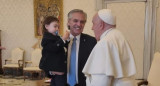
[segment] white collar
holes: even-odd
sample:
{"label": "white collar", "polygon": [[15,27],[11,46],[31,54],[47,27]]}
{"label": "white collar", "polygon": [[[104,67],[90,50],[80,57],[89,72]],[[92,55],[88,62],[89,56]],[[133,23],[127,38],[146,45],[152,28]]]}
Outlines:
{"label": "white collar", "polygon": [[113,28],[111,28],[107,30],[100,36],[100,40],[107,35],[107,33],[111,31]]}
{"label": "white collar", "polygon": [[[75,37],[77,38],[75,39],[80,40],[80,35],[82,34],[80,34]],[[73,39],[74,37],[71,33],[70,35],[70,39]]]}

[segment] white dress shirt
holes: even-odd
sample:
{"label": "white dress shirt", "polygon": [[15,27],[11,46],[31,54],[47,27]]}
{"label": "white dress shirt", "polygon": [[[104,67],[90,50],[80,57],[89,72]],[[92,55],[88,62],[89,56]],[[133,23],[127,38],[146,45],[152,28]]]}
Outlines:
{"label": "white dress shirt", "polygon": [[[78,83],[78,59],[79,49],[80,39],[80,35],[76,36],[77,41],[76,39],[76,83]],[[70,57],[72,46],[74,36],[71,34],[70,35],[70,42],[68,48],[68,62],[67,66],[68,64],[67,68],[68,72],[67,75],[67,79],[68,77],[69,69],[70,65],[69,67],[70,63]],[[68,82],[68,81],[67,80],[67,82]]]}

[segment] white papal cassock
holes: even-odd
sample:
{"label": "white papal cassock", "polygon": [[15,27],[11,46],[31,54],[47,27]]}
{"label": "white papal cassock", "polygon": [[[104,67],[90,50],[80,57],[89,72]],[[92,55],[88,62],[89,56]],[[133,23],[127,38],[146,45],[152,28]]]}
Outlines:
{"label": "white papal cassock", "polygon": [[122,36],[121,32],[115,29],[110,29],[106,31],[101,35],[100,40],[96,45],[92,51],[84,68],[83,71],[87,78],[86,82],[87,84],[87,86],[135,86],[135,85],[133,77],[136,73],[136,69],[134,60],[133,55],[129,46],[123,35]]}

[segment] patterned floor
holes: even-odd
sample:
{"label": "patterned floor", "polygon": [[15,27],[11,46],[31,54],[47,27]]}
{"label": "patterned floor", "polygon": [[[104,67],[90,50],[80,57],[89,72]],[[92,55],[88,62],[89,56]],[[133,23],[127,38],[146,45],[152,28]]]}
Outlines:
{"label": "patterned floor", "polygon": [[46,79],[40,80],[36,80],[34,79],[35,80],[31,79],[26,79],[24,82],[23,76],[14,77],[14,78],[11,76],[5,76],[5,77],[1,75],[0,76],[0,86],[49,86],[49,83],[45,83],[44,80]]}
{"label": "patterned floor", "polygon": [[[5,76],[5,77],[1,75],[0,76],[0,86],[50,86],[49,83],[47,83],[43,82],[50,79],[46,78],[41,80],[33,79],[26,79],[24,82],[23,76],[14,77],[14,78],[11,76]],[[142,80],[136,80],[137,83],[141,81]]]}

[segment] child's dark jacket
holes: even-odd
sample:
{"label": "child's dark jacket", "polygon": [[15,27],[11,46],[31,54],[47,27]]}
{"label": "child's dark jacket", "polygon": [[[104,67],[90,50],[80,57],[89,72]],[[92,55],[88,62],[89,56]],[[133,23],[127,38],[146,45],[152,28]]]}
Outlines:
{"label": "child's dark jacket", "polygon": [[66,52],[64,48],[67,44],[65,44],[63,40],[59,37],[61,36],[56,36],[51,34],[51,33],[46,32],[45,34],[44,32],[43,38],[41,44],[43,48],[42,51],[42,57],[40,61],[39,68],[40,66],[40,69],[44,70],[44,71],[49,73],[49,71],[65,72],[66,72],[67,66],[67,57]]}

